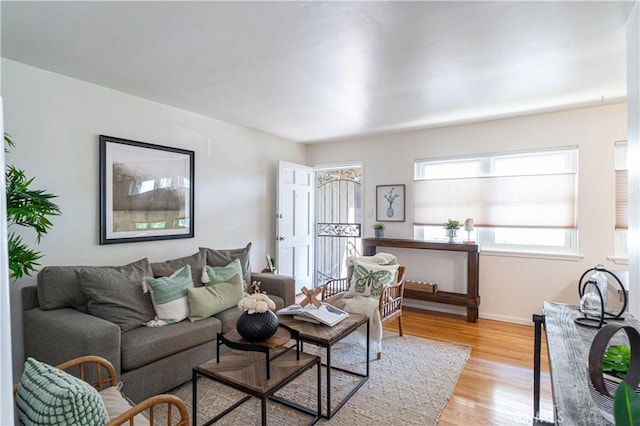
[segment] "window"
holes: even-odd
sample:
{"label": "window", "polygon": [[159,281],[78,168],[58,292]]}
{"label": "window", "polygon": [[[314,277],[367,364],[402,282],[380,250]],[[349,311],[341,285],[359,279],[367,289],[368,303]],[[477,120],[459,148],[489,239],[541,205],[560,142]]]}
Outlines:
{"label": "window", "polygon": [[627,239],[628,219],[628,180],[627,157],[627,141],[620,141],[615,143],[615,237],[615,258],[628,259]]}
{"label": "window", "polygon": [[449,218],[463,221],[467,218],[473,218],[478,240],[483,250],[496,250],[556,254],[577,254],[576,205],[577,181],[577,147],[521,152],[480,155],[471,157],[417,160],[415,164],[414,205],[415,238],[424,239],[445,239],[441,224]]}

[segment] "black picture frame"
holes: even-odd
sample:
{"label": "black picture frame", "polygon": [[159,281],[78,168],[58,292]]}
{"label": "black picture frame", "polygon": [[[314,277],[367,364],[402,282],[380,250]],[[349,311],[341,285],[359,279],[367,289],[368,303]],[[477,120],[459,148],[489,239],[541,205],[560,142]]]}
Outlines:
{"label": "black picture frame", "polygon": [[99,138],[100,232],[100,245],[185,238],[194,238],[194,175],[195,152],[188,150],[102,135]]}
{"label": "black picture frame", "polygon": [[405,184],[396,184],[394,185],[376,185],[376,222],[405,222]]}

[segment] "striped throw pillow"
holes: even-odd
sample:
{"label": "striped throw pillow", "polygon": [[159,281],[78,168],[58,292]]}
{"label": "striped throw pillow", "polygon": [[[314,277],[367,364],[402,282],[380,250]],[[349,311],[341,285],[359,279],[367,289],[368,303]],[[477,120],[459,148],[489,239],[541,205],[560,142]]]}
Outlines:
{"label": "striped throw pillow", "polygon": [[143,286],[145,292],[150,291],[157,318],[144,324],[151,327],[156,327],[174,323],[181,321],[187,318],[189,314],[189,307],[187,297],[187,289],[194,287],[191,272],[191,267],[187,264],[170,276],[157,278],[149,277],[145,277]]}
{"label": "striped throw pillow", "polygon": [[241,264],[239,259],[236,259],[225,266],[212,266],[206,265],[203,270],[202,277],[202,282],[207,286],[230,281],[231,280],[235,280],[234,276],[238,274],[242,277],[243,273]]}
{"label": "striped throw pillow", "polygon": [[89,384],[63,371],[29,357],[25,363],[25,368],[20,380],[15,398],[19,422],[24,425],[57,425],[61,426],[82,425],[91,426],[95,425],[104,426],[109,420],[104,403],[98,392]]}

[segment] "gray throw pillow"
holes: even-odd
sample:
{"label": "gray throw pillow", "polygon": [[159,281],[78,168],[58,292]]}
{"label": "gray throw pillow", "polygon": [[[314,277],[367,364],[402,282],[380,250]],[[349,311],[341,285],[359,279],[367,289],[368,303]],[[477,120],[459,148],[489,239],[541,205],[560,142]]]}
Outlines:
{"label": "gray throw pillow", "polygon": [[234,260],[239,258],[243,273],[243,279],[247,284],[251,284],[250,248],[252,244],[250,241],[245,248],[235,249],[224,249],[220,250],[208,248],[200,248],[201,253],[203,250],[206,254],[206,264],[210,266],[226,266]]}
{"label": "gray throw pillow", "polygon": [[66,308],[70,307],[81,312],[87,313],[87,300],[77,281],[77,269],[82,266],[46,266],[37,274],[38,300],[41,309],[46,310],[52,310]]}
{"label": "gray throw pillow", "polygon": [[197,287],[202,286],[202,275],[203,269],[206,264],[206,253],[201,250],[200,251],[191,255],[162,262],[154,262],[150,264],[153,273],[153,277],[157,278],[170,276],[177,271],[186,265],[190,265],[193,282],[193,285]]}
{"label": "gray throw pillow", "polygon": [[150,295],[143,293],[143,280],[145,276],[152,276],[152,271],[146,258],[127,265],[116,267],[84,267],[77,270],[78,282],[88,301],[88,309],[90,314],[116,324],[125,332],[141,326],[145,323],[154,319],[155,313]]}

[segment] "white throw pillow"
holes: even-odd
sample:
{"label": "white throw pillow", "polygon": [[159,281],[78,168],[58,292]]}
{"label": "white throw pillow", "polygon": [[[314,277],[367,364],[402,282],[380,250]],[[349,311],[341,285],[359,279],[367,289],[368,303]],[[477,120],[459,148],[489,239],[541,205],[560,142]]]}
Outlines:
{"label": "white throw pillow", "polygon": [[[134,406],[123,396],[118,387],[109,387],[99,392],[100,396],[102,399],[106,408],[110,421]],[[133,417],[135,426],[150,426],[149,420],[141,413]]]}
{"label": "white throw pillow", "polygon": [[194,287],[192,277],[190,265],[187,264],[170,276],[157,278],[149,277],[145,277],[143,285],[144,292],[150,291],[156,315],[155,319],[145,323],[146,326],[155,327],[175,323],[183,320],[187,318],[189,314],[189,308],[187,298],[187,290]]}

